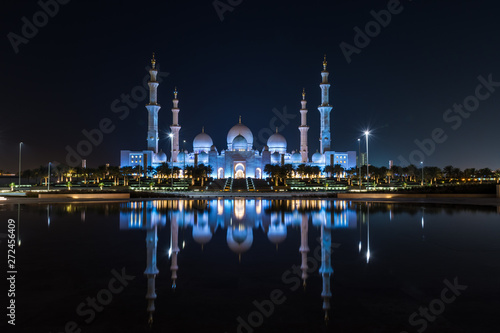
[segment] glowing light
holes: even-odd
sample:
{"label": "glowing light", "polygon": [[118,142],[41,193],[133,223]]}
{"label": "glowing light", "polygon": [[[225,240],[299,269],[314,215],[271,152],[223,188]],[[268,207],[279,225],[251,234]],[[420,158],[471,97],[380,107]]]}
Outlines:
{"label": "glowing light", "polygon": [[185,241],[183,241],[182,246],[183,250],[184,249],[186,244]]}
{"label": "glowing light", "polygon": [[172,253],[172,249],[171,246],[168,250],[168,257],[170,258]]}
{"label": "glowing light", "polygon": [[422,230],[424,227],[424,223],[425,225],[424,221],[424,217],[422,216],[421,222]]}
{"label": "glowing light", "polygon": [[369,263],[370,259],[370,251],[368,248],[366,256],[367,260],[367,263]]}
{"label": "glowing light", "polygon": [[359,249],[359,253],[361,253],[362,248],[362,244],[360,240],[358,247]]}

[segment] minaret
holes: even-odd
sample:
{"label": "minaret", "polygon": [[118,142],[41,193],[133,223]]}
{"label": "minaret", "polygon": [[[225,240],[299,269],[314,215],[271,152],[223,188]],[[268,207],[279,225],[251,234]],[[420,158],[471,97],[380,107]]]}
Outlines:
{"label": "minaret", "polygon": [[303,89],[302,98],[302,102],[301,100],[302,107],[300,111],[301,115],[301,126],[299,126],[300,136],[300,146],[301,162],[303,163],[307,163],[308,161],[308,149],[307,134],[309,127],[308,125],[307,127],[307,114],[308,110],[306,108],[307,100],[306,102],[305,95],[305,88]]}
{"label": "minaret", "polygon": [[159,138],[158,131],[158,113],[160,106],[157,102],[157,90],[159,83],[157,80],[157,73],[155,55],[153,52],[153,57],[151,60],[152,69],[149,71],[150,75],[150,79],[148,83],[150,90],[150,100],[146,107],[148,111],[148,133],[147,138],[148,150],[152,150],[154,153],[158,153],[158,142]]}
{"label": "minaret", "polygon": [[301,245],[299,250],[301,253],[302,260],[301,262],[301,266],[303,285],[305,289],[306,286],[306,281],[308,277],[307,271],[308,269],[307,256],[309,251],[308,242],[308,220],[309,216],[308,215],[304,213],[302,216],[301,227]]}
{"label": "minaret", "polygon": [[172,157],[171,161],[173,162],[177,162],[177,157],[179,153],[179,134],[181,127],[178,123],[178,114],[180,110],[178,107],[179,100],[178,99],[178,95],[177,86],[174,91],[173,108],[172,107],[173,118],[172,125],[170,126],[173,136],[173,146]]}
{"label": "minaret", "polygon": [[147,232],[146,236],[147,254],[147,265],[146,269],[144,273],[147,277],[148,281],[148,286],[147,291],[146,298],[148,302],[147,310],[149,314],[149,318],[148,322],[152,325],[153,319],[153,314],[155,310],[155,305],[154,303],[157,296],[155,292],[155,280],[156,276],[159,272],[157,266],[157,224],[152,225],[151,218],[147,222]]}
{"label": "minaret", "polygon": [[330,113],[333,107],[329,105],[329,91],[330,85],[328,81],[329,73],[327,70],[327,65],[326,56],[325,54],[323,65],[323,70],[321,73],[322,78],[322,82],[320,86],[322,94],[322,104],[317,108],[320,112],[320,122],[321,126],[320,139],[320,153],[322,154],[326,151],[330,151],[331,140],[330,123]]}

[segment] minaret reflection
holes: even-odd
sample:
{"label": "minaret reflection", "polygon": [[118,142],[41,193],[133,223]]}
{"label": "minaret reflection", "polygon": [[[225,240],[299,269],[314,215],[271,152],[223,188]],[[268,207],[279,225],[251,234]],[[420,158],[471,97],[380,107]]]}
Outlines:
{"label": "minaret reflection", "polygon": [[149,314],[148,324],[152,324],[153,320],[153,314],[155,310],[155,306],[154,302],[157,297],[155,290],[155,282],[156,276],[159,272],[157,265],[157,224],[151,221],[151,219],[147,219],[146,226],[147,233],[146,234],[147,260],[147,265],[146,269],[144,273],[147,277],[148,281],[148,286],[146,295],[146,299],[148,300],[147,310]]}
{"label": "minaret reflection", "polygon": [[322,284],[323,286],[321,295],[323,299],[323,308],[325,315],[325,321],[329,320],[328,312],[330,309],[330,299],[332,295],[330,281],[333,270],[331,263],[332,242],[331,239],[331,223],[325,221],[325,223],[321,225],[321,266],[319,272],[322,277]]}
{"label": "minaret reflection", "polygon": [[301,266],[303,285],[305,289],[307,284],[306,282],[308,277],[307,269],[308,271],[308,254],[309,250],[308,243],[308,224],[309,216],[306,214],[302,214],[301,229],[301,245],[299,249],[301,256]]}
{"label": "minaret reflection", "polygon": [[175,291],[176,286],[177,274],[178,268],[179,270],[177,259],[179,251],[180,251],[178,243],[178,236],[179,230],[177,218],[174,214],[171,217],[171,250],[170,248],[171,254],[171,264],[170,268],[171,272],[172,287]]}

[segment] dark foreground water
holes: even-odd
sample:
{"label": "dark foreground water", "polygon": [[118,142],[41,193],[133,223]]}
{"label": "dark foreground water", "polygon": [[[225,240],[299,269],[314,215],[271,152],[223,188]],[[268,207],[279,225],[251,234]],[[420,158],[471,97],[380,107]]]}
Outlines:
{"label": "dark foreground water", "polygon": [[2,291],[2,331],[31,332],[372,332],[498,332],[500,304],[500,217],[494,208],[396,204],[372,204],[342,201],[308,200],[234,200],[147,201],[117,204],[0,205],[2,260],[2,275],[7,276],[7,220],[16,220],[16,280],[15,284],[16,326],[7,325],[8,285]]}

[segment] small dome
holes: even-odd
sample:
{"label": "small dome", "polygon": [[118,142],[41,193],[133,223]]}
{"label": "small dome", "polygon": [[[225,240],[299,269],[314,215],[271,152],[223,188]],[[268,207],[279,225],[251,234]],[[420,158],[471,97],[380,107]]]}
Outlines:
{"label": "small dome", "polygon": [[194,152],[207,151],[209,151],[212,145],[213,145],[213,141],[211,137],[207,134],[205,133],[203,128],[202,133],[201,133],[196,136],[193,141],[193,148]]}
{"label": "small dome", "polygon": [[217,151],[216,147],[217,146],[213,145],[210,147],[210,151]]}
{"label": "small dome", "polygon": [[287,229],[285,225],[283,224],[271,224],[269,228],[269,230],[267,236],[270,241],[275,244],[278,244],[282,242],[286,239],[287,235]]}
{"label": "small dome", "polygon": [[300,153],[296,152],[297,153],[293,153],[291,159],[292,159],[292,163],[301,163],[302,161],[302,157]]}
{"label": "small dome", "polygon": [[312,155],[312,162],[315,163],[324,163],[324,156],[318,152],[317,152]]}
{"label": "small dome", "polygon": [[156,154],[154,156],[155,162],[158,163],[166,163],[167,161],[167,157],[165,153],[161,150]]}
{"label": "small dome", "polygon": [[233,150],[247,150],[248,144],[248,142],[244,136],[240,135],[237,135],[232,142],[232,146]]}
{"label": "small dome", "polygon": [[208,224],[204,225],[198,225],[193,227],[192,235],[194,240],[199,244],[205,244],[209,242],[212,238],[212,234]]}
{"label": "small dome", "polygon": [[180,162],[183,162],[185,158],[187,161],[188,157],[186,153],[181,151],[178,155],[177,159],[179,163]]}
{"label": "small dome", "polygon": [[263,151],[269,151],[269,148],[266,144],[263,148]]}
{"label": "small dome", "polygon": [[277,132],[272,135],[269,138],[267,142],[267,146],[268,146],[270,151],[272,152],[277,151],[281,153],[285,153],[286,151],[287,146],[287,142],[285,138],[280,134]]}
{"label": "small dome", "polygon": [[275,152],[271,154],[271,163],[280,163],[281,161],[281,157],[280,153],[276,152]]}
{"label": "small dome", "polygon": [[248,144],[253,145],[253,135],[250,129],[246,126],[241,123],[241,116],[240,119],[239,123],[232,127],[229,131],[227,137],[227,144],[230,145],[238,135],[239,135],[243,136],[246,140]]}

